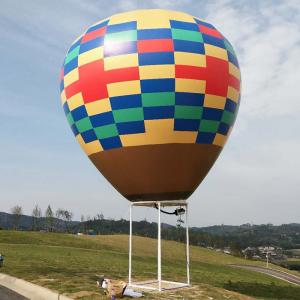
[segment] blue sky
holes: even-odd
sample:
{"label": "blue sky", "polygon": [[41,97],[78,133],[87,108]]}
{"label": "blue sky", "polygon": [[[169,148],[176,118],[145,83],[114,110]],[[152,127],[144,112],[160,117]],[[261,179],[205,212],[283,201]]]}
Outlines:
{"label": "blue sky", "polygon": [[[242,102],[234,130],[222,154],[205,180],[190,199],[191,212],[190,217],[192,226],[219,224],[264,223],[271,222],[276,224],[300,221],[300,161],[299,157],[300,149],[300,100],[299,96],[300,64],[300,1],[212,1],[178,0],[126,1],[34,0],[21,1],[11,0],[1,0],[0,21],[0,56],[1,60],[0,87],[0,211],[9,211],[12,206],[20,204],[28,215],[36,203],[44,210],[49,203],[55,209],[60,207],[71,209],[78,220],[82,214],[92,216],[101,212],[108,218],[128,218],[128,202],[117,193],[89,161],[78,145],[67,123],[60,104],[59,91],[59,71],[66,52],[72,41],[93,23],[118,12],[142,8],[163,8],[184,11],[211,22],[231,41],[238,55],[242,73]],[[137,217],[151,219],[154,213],[148,210],[141,210]]]}

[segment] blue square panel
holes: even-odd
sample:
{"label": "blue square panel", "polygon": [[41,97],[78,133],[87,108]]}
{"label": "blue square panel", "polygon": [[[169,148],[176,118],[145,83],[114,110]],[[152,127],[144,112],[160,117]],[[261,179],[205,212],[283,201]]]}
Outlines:
{"label": "blue square panel", "polygon": [[81,135],[85,143],[87,143],[97,140],[97,137],[93,129],[91,129],[87,131],[81,133]]}
{"label": "blue square panel", "polygon": [[143,133],[145,132],[145,128],[144,121],[134,121],[132,122],[128,122],[118,123],[116,124],[119,134],[122,135],[130,134]]}
{"label": "blue square panel", "polygon": [[196,142],[196,143],[201,144],[212,144],[214,140],[215,137],[215,133],[201,132],[200,132],[197,137]]}
{"label": "blue square panel", "polygon": [[114,136],[116,137],[111,137],[99,140],[104,150],[108,150],[116,148],[122,147],[121,141],[119,137],[120,136]]}

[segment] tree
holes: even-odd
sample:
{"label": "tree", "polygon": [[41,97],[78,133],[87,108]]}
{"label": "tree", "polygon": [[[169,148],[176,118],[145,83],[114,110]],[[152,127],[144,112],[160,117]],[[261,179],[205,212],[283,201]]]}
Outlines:
{"label": "tree", "polygon": [[53,232],[54,216],[54,215],[50,205],[48,205],[48,206],[45,213],[45,218],[47,230],[51,232],[52,230]]}
{"label": "tree", "polygon": [[12,208],[11,209],[13,225],[14,229],[17,230],[19,226],[20,220],[23,213],[22,207],[17,205]]}
{"label": "tree", "polygon": [[82,232],[86,232],[86,228],[85,219],[84,215],[81,215],[81,227],[80,225]]}
{"label": "tree", "polygon": [[63,219],[64,214],[64,210],[60,208],[58,209],[57,209],[55,214],[57,219]]}
{"label": "tree", "polygon": [[70,222],[71,222],[73,217],[73,213],[71,211],[65,210],[64,213],[64,219],[66,227],[67,232],[69,232],[70,226],[69,228]]}
{"label": "tree", "polygon": [[98,214],[93,218],[96,220],[103,220],[104,219],[104,215],[101,213],[99,214]]}
{"label": "tree", "polygon": [[39,230],[40,228],[40,219],[42,216],[42,212],[38,205],[35,205],[35,206],[32,212],[33,221],[32,228],[34,230]]}
{"label": "tree", "polygon": [[56,219],[56,227],[57,229],[61,229],[62,225],[61,222],[62,218],[63,220],[64,210],[60,208],[58,209],[57,209],[55,213]]}
{"label": "tree", "polygon": [[68,226],[71,221],[73,217],[73,213],[70,211],[62,209],[58,209],[56,212],[56,216],[58,219],[62,219],[64,221],[65,225],[66,232],[67,231],[69,231],[69,226]]}

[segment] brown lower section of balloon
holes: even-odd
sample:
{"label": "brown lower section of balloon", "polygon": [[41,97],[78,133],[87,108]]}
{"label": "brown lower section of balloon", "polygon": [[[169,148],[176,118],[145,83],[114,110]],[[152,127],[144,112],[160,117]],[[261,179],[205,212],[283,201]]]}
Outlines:
{"label": "brown lower section of balloon", "polygon": [[205,144],[161,144],[157,145],[152,145],[125,147],[101,152],[90,155],[91,160],[97,168],[116,189],[125,197],[131,201],[151,201],[187,199],[191,195],[207,174],[217,158],[222,148],[218,146]]}

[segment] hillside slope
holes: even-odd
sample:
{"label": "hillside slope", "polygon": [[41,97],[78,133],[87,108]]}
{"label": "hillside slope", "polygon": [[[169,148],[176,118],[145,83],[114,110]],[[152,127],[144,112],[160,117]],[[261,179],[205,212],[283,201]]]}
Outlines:
{"label": "hillside slope", "polygon": [[[109,277],[126,279],[128,267],[128,239],[127,235],[99,236],[80,236],[52,233],[0,231],[0,252],[5,254],[5,265],[1,271],[8,274],[28,280],[61,292],[65,292],[79,299],[104,299],[95,286],[96,274],[104,274]],[[233,268],[228,264],[250,264],[248,261],[199,247],[191,247],[191,275],[193,287],[189,289],[185,289],[161,294],[147,294],[144,299],[192,299],[253,299],[249,296],[261,299],[273,299],[296,300],[300,299],[300,288],[283,281],[262,274],[247,270]],[[133,266],[134,278],[139,280],[156,278],[156,240],[140,237],[134,237],[133,249],[134,255]],[[184,244],[169,241],[163,241],[163,278],[171,280],[185,280],[185,263]],[[261,265],[261,263],[249,262],[253,264]]]}

